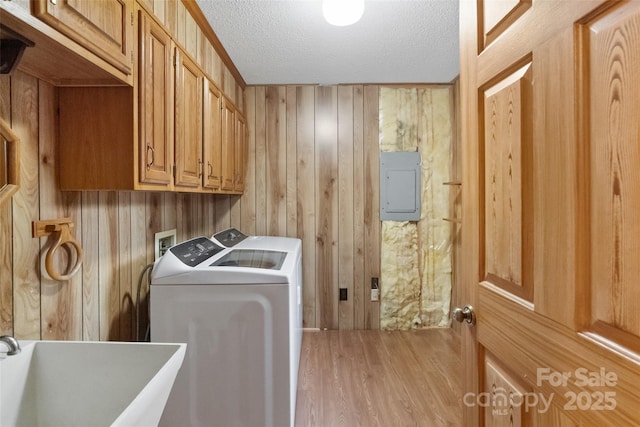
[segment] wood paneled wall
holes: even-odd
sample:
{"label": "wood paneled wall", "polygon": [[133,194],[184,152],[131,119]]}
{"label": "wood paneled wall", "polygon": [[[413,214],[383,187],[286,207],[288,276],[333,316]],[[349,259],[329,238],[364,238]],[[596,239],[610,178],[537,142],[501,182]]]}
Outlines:
{"label": "wood paneled wall", "polygon": [[[153,239],[156,232],[176,227],[179,241],[199,235],[210,235],[215,230],[240,224],[240,212],[237,206],[238,196],[218,196],[190,194],[129,192],[59,192],[56,180],[57,133],[56,112],[57,104],[55,87],[17,71],[10,77],[0,76],[0,116],[9,123],[20,139],[21,161],[21,186],[11,202],[0,206],[0,334],[13,334],[17,339],[128,340],[135,339],[135,308],[138,279],[145,266],[153,260]],[[81,271],[68,282],[54,282],[41,275],[40,263],[47,245],[47,238],[31,238],[31,221],[69,216],[75,220],[75,236],[84,249],[85,258]],[[62,264],[64,253],[55,255]],[[141,300],[146,298],[146,285]],[[147,315],[143,305],[143,319]]]}
{"label": "wood paneled wall", "polygon": [[[303,283],[304,327],[335,329],[379,329],[379,303],[370,301],[370,277],[380,277],[379,173],[378,86],[370,85],[347,86],[263,86],[247,87],[245,94],[245,108],[249,138],[247,183],[245,193],[234,206],[240,211],[240,228],[246,232],[259,235],[283,235],[301,238],[303,247]],[[347,288],[348,300],[339,302],[339,288]]]}
{"label": "wood paneled wall", "polygon": [[[246,95],[249,142],[247,188],[243,197],[141,192],[59,192],[56,180],[57,133],[55,88],[22,72],[0,78],[0,116],[9,122],[21,141],[21,187],[11,202],[0,207],[0,332],[22,339],[113,340],[135,340],[135,316],[136,294],[140,272],[153,260],[153,237],[156,232],[176,227],[179,241],[234,226],[252,234],[297,236],[303,240],[304,268],[304,327],[374,329],[379,327],[378,303],[369,301],[370,277],[379,277],[380,225],[378,215],[378,86],[344,86],[322,87],[306,86],[248,87]],[[40,262],[49,241],[30,237],[32,220],[71,216],[75,222],[75,235],[86,253],[82,271],[68,282],[53,282],[40,274]],[[338,301],[339,287],[348,288],[348,301]],[[144,285],[141,300],[147,296]],[[142,318],[147,317],[143,303]]]}
{"label": "wood paneled wall", "polygon": [[[332,86],[269,86],[247,87],[245,97],[248,137],[248,161],[246,192],[241,196],[218,196],[190,194],[129,192],[59,192],[56,181],[56,88],[18,71],[11,77],[0,77],[0,114],[21,138],[21,189],[9,204],[0,207],[0,331],[23,339],[124,340],[135,339],[135,303],[139,274],[153,259],[153,237],[156,232],[176,227],[179,241],[234,226],[250,234],[297,236],[303,241],[303,298],[305,327],[336,329],[379,329],[379,302],[370,302],[370,278],[380,276],[379,151],[378,85]],[[71,216],[76,222],[75,234],[86,254],[81,273],[68,282],[56,283],[41,276],[39,263],[48,240],[31,238],[32,220]],[[340,287],[348,288],[348,301],[338,301]]]}

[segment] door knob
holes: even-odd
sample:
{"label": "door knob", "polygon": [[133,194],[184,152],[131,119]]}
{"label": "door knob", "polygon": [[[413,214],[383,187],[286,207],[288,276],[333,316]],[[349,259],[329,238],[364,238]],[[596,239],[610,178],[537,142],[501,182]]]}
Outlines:
{"label": "door knob", "polygon": [[468,305],[463,308],[455,307],[452,313],[452,318],[456,321],[461,323],[465,320],[467,324],[471,325],[475,324],[475,315],[473,311],[473,307],[470,305]]}

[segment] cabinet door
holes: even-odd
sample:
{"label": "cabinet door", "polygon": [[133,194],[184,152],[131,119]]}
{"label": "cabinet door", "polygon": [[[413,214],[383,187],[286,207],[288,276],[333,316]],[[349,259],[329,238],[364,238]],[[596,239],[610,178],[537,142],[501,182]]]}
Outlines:
{"label": "cabinet door", "polygon": [[234,191],[240,192],[244,191],[245,181],[247,144],[245,131],[246,127],[246,122],[243,116],[238,112],[236,112],[236,123],[235,146],[235,174]]}
{"label": "cabinet door", "polygon": [[33,5],[34,15],[41,20],[86,48],[126,74],[131,74],[132,68],[133,0],[34,0]]}
{"label": "cabinet door", "polygon": [[204,92],[203,147],[205,163],[204,173],[205,171],[204,187],[213,190],[220,190],[222,181],[221,171],[222,155],[222,97],[221,93],[214,84],[205,78],[204,81]]}
{"label": "cabinet door", "polygon": [[142,183],[161,184],[170,185],[172,175],[171,170],[173,150],[173,95],[172,72],[172,42],[167,33],[144,12],[140,10],[139,21],[139,75],[138,80],[139,104],[139,178]]}
{"label": "cabinet door", "polygon": [[175,182],[176,186],[197,187],[201,186],[203,164],[202,147],[202,89],[203,75],[194,62],[178,48],[176,48],[175,116],[175,149],[176,171]]}
{"label": "cabinet door", "polygon": [[223,100],[222,119],[222,162],[221,166],[222,174],[222,190],[227,191],[234,191],[235,157],[235,110],[232,104],[224,98]]}

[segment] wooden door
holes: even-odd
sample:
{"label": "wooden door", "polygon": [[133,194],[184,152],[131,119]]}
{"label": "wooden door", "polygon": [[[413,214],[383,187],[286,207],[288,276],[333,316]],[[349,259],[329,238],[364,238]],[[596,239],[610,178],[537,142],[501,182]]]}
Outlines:
{"label": "wooden door", "polygon": [[142,183],[169,185],[172,179],[173,138],[173,108],[172,41],[168,34],[143,11],[139,10],[139,71],[138,80],[139,102],[139,178]]}
{"label": "wooden door", "polygon": [[238,112],[236,112],[235,144],[235,157],[234,166],[235,172],[234,191],[243,193],[245,184],[246,160],[247,144],[245,131],[246,127],[246,122],[243,116]]}
{"label": "wooden door", "polygon": [[463,156],[463,213],[462,236],[466,301],[473,305],[476,323],[463,328],[466,391],[463,397],[466,425],[605,426],[640,426],[640,136],[640,1],[461,1],[461,93]]}
{"label": "wooden door", "polygon": [[175,182],[176,186],[196,188],[201,186],[203,165],[202,146],[202,95],[203,75],[194,62],[178,48],[176,48],[175,118],[175,149],[176,171]]}
{"label": "wooden door", "polygon": [[35,0],[33,3],[34,15],[51,26],[102,58],[126,74],[131,74],[133,58],[133,0]]}
{"label": "wooden door", "polygon": [[220,189],[222,180],[221,173],[222,151],[222,94],[214,84],[205,78],[204,81],[204,109],[203,148],[205,163],[205,170],[204,187],[215,191]]}
{"label": "wooden door", "polygon": [[235,110],[230,102],[225,98],[223,99],[222,120],[222,162],[221,166],[222,174],[222,191],[234,191],[235,173]]}

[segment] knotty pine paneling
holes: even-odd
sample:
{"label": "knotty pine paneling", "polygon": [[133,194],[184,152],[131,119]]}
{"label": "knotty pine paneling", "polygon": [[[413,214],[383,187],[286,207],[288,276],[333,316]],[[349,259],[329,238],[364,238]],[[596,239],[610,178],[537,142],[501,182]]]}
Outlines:
{"label": "knotty pine paneling", "polygon": [[100,255],[99,240],[97,230],[99,230],[98,208],[98,192],[91,192],[84,192],[80,194],[81,221],[82,225],[81,229],[78,228],[78,221],[76,217],[76,241],[79,236],[84,252],[83,265],[81,269],[83,298],[82,303],[82,340],[100,340],[99,286],[100,284],[98,262]]}
{"label": "knotty pine paneling", "polygon": [[338,281],[338,254],[339,256],[337,217],[339,199],[337,184],[338,173],[337,156],[338,145],[337,130],[338,126],[337,103],[337,86],[322,86],[317,88],[315,96],[315,185],[316,219],[316,271],[317,303],[321,310],[316,310],[316,322],[323,328],[338,329],[338,289],[340,285]]}
{"label": "knotty pine paneling", "polygon": [[[96,340],[100,339],[135,340],[136,291],[139,274],[153,258],[153,233],[176,227],[179,241],[234,226],[252,234],[298,236],[303,242],[303,285],[304,327],[376,330],[379,326],[379,303],[369,301],[370,278],[380,276],[380,266],[378,85],[326,87],[304,86],[248,87],[245,95],[248,144],[247,186],[243,196],[134,192],[61,192],[56,189],[56,157],[55,88],[19,72],[10,77],[0,77],[0,112],[5,119],[13,118],[13,127],[23,141],[22,187],[11,203],[0,208],[2,237],[0,249],[0,332],[26,338]],[[31,239],[30,221],[68,215],[76,221],[75,235],[85,250],[85,261],[79,274],[67,283],[55,283],[40,276],[39,257],[47,239]],[[347,287],[350,300],[338,302],[338,287]],[[146,319],[146,281],[142,291],[141,318]]]}
{"label": "knotty pine paneling", "polygon": [[[12,281],[12,267],[11,262],[13,258],[12,231],[12,226],[11,222],[12,214],[12,202],[0,204],[0,216],[3,220],[0,223],[0,331],[4,331],[12,328],[12,318],[13,314],[12,309],[13,304]],[[11,101],[10,80],[2,78],[0,81],[0,115],[9,125],[11,114]]]}
{"label": "knotty pine paneling", "polygon": [[362,241],[364,249],[364,270],[365,286],[364,325],[364,329],[379,329],[380,313],[379,303],[373,303],[369,302],[370,277],[380,277],[381,265],[381,227],[379,209],[380,204],[379,175],[379,90],[377,86],[364,86],[363,119],[364,155],[363,166],[364,176],[363,180],[364,184],[364,208],[362,217],[364,224],[364,237]]}
{"label": "knotty pine paneling", "polygon": [[[13,247],[12,272],[14,335],[27,339],[36,339],[40,337],[41,319],[41,305],[40,282],[37,270],[40,248],[38,240],[31,238],[31,218],[37,218],[39,214],[40,191],[38,177],[39,170],[38,147],[38,80],[24,73],[16,73],[11,82],[11,126],[20,141],[20,188],[12,200],[12,217],[13,221],[12,234]],[[14,310],[18,307],[22,310]]]}
{"label": "knotty pine paneling", "polygon": [[[314,136],[315,116],[315,88],[310,86],[297,88],[296,107],[297,131],[296,136],[297,158],[297,172],[298,186],[296,196],[298,216],[298,223],[297,228],[298,236],[302,241],[303,265],[303,325],[307,327],[321,327],[316,321],[316,314],[318,307],[316,301],[317,290],[316,279],[316,264],[315,251],[316,231],[315,220],[317,207],[315,203],[315,140]],[[256,106],[259,101],[256,97]],[[257,95],[261,92],[256,90]]]}
{"label": "knotty pine paneling", "polygon": [[[255,200],[253,200],[255,216],[255,235],[262,235],[267,234],[267,223],[266,218],[267,204],[266,177],[271,173],[267,170],[266,135],[266,87],[257,87],[251,91],[247,91],[247,94],[255,92],[254,100],[255,122],[247,123],[248,134],[255,133],[254,144],[254,153],[253,157],[254,163],[247,165],[248,169],[254,168],[255,172],[254,181],[250,184],[245,181],[245,190],[247,193],[243,195],[243,200],[251,196],[250,188],[254,188]],[[242,225],[247,228],[247,223]]]}
{"label": "knotty pine paneling", "polygon": [[[286,169],[286,214],[287,218],[286,223],[286,232],[287,236],[293,237],[297,236],[298,213],[296,196],[298,191],[297,168],[293,167]],[[293,85],[287,88],[286,96],[287,120],[287,141],[296,141],[298,125],[297,118],[297,106],[296,102],[297,96],[297,89]],[[297,164],[297,144],[289,143],[286,148],[286,164],[293,165]]]}
{"label": "knotty pine paneling", "polygon": [[[370,278],[379,276],[380,264],[379,177],[378,106],[378,85],[354,86],[251,86],[245,90],[245,107],[248,131],[248,168],[245,191],[227,211],[237,212],[241,229],[251,234],[292,236],[302,239],[303,255],[303,327],[337,329],[379,329],[379,303],[369,301]],[[338,302],[339,287],[348,288],[349,300]],[[216,213],[221,204],[226,212],[228,200],[219,197],[216,201]]]}
{"label": "knotty pine paneling", "polygon": [[[176,227],[179,241],[202,235],[209,236],[216,230],[232,226],[241,227],[241,214],[238,196],[222,196],[145,192],[62,192],[57,189],[57,124],[55,118],[57,103],[57,89],[20,71],[9,76],[0,76],[0,116],[9,123],[20,139],[21,161],[21,187],[11,201],[0,207],[0,334],[10,334],[19,339],[109,340],[135,340],[135,309],[138,278],[145,266],[153,261],[154,233]],[[47,238],[31,238],[31,221],[63,216],[73,217],[75,224],[74,235],[84,249],[84,263],[77,275],[67,282],[53,282],[41,273],[40,262],[49,243]],[[145,279],[141,297],[142,335],[146,324],[147,286]],[[61,249],[56,255],[56,262],[64,265],[65,255]]]}
{"label": "knotty pine paneling", "polygon": [[[353,323],[354,328],[366,328],[365,317],[366,307],[370,306],[369,299],[370,280],[368,282],[365,272],[365,223],[359,219],[365,218],[365,190],[367,186],[365,182],[364,163],[364,90],[363,86],[356,86],[353,90],[354,101],[353,116],[353,176],[352,180],[353,208],[353,278],[364,278],[364,280],[354,280],[352,292],[353,307],[364,307],[365,309],[354,310]],[[380,256],[374,253],[372,257]]]}
{"label": "knotty pine paneling", "polygon": [[287,142],[286,87],[282,86],[271,86],[266,88],[266,138],[265,142],[266,158],[266,168],[269,172],[266,177],[266,194],[271,195],[266,200],[266,215],[267,228],[266,235],[286,235],[287,205],[286,195],[287,163]]}
{"label": "knotty pine paneling", "polygon": [[339,259],[338,268],[338,282],[341,287],[346,288],[351,297],[347,301],[338,301],[338,323],[342,329],[353,329],[354,316],[353,312],[354,296],[354,272],[355,268],[354,257],[354,199],[353,195],[354,179],[354,154],[355,150],[354,135],[354,91],[352,87],[341,85],[338,89],[338,139],[337,143],[338,177],[337,183],[338,195],[338,238],[337,242]]}
{"label": "knotty pine paneling", "polygon": [[[40,191],[39,206],[41,218],[50,218],[67,217],[78,218],[80,213],[77,202],[77,193],[63,193],[55,191],[57,151],[54,145],[49,143],[50,135],[57,135],[57,121],[55,115],[57,104],[56,89],[42,80],[39,84],[38,126],[39,130],[39,185]],[[59,282],[49,279],[45,275],[41,279],[41,335],[43,339],[60,339],[67,335],[80,336],[82,329],[81,316],[75,315],[69,317],[72,307],[82,307],[82,283],[78,274],[68,282]],[[56,261],[56,267],[59,271],[63,271],[69,259],[65,251],[59,251]],[[41,251],[45,251],[48,247],[46,238],[41,240]],[[80,227],[81,223],[75,226]]]}

